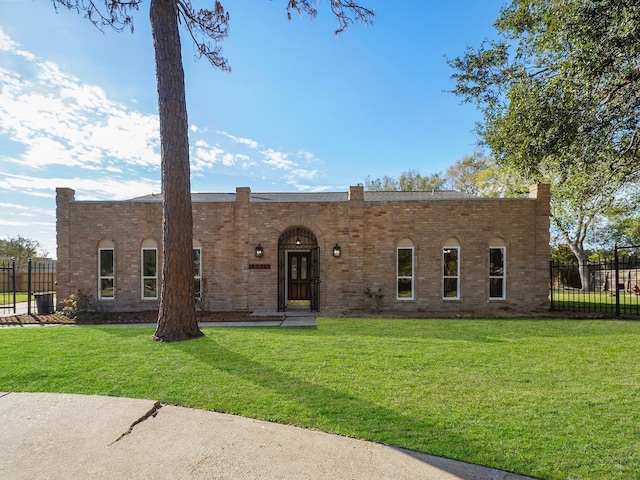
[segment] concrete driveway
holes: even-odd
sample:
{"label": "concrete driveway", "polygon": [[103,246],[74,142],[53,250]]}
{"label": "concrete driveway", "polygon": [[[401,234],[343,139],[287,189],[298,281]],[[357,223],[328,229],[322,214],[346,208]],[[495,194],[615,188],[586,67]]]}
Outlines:
{"label": "concrete driveway", "polygon": [[462,479],[523,480],[527,477],[411,452],[378,444],[305,429],[217,413],[166,405],[147,400],[79,395],[22,393],[0,393],[0,478],[15,479],[208,479],[350,479],[354,480],[389,479],[399,480],[432,479]]}

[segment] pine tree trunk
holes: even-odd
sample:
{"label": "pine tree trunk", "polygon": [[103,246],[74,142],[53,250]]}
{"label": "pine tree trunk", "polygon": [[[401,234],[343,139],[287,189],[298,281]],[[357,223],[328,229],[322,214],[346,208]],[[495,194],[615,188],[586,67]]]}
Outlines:
{"label": "pine tree trunk", "polygon": [[190,178],[188,131],[184,76],[181,57],[181,45],[178,28],[178,13],[176,0],[151,0],[150,15],[155,55],[160,127],[163,202],[162,275],[158,323],[153,338],[159,341],[176,341],[203,336],[198,326],[195,313],[194,279],[192,251],[193,245],[193,229]]}

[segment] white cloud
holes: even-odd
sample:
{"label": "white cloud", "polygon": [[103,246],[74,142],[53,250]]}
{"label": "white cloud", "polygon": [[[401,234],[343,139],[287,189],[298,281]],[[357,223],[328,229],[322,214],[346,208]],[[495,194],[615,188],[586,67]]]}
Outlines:
{"label": "white cloud", "polygon": [[26,206],[12,203],[4,203],[0,202],[0,208],[10,210],[20,210],[27,211],[31,210],[31,207]]}
{"label": "white cloud", "polygon": [[265,163],[274,167],[278,169],[285,170],[290,170],[295,167],[296,163],[288,158],[288,154],[270,149],[269,149],[259,151],[266,158]]}
{"label": "white cloud", "polygon": [[[253,159],[248,155],[223,153],[222,158],[222,163],[226,166],[232,166],[238,163],[242,168],[246,170],[254,167],[267,166],[281,172],[290,172],[284,177],[300,176],[307,180],[311,180],[320,175],[320,171],[316,169],[303,169],[297,161],[291,158],[291,154],[270,148],[263,147],[255,141],[249,139],[237,137],[221,130],[215,133],[231,140],[232,142],[245,145],[254,150],[258,150],[262,157],[260,160]],[[314,155],[304,150],[300,150],[295,156],[300,158],[308,163],[316,162]]]}
{"label": "white cloud", "polygon": [[205,140],[197,140],[194,147],[191,150],[191,170],[196,172],[211,168],[216,163],[220,160],[225,153],[220,147],[209,145]]}
{"label": "white cloud", "polygon": [[[256,141],[235,136],[223,131],[216,131],[218,135],[232,141],[235,144],[244,145],[249,148],[248,154],[234,153],[225,150],[218,145],[212,146],[203,140],[196,141],[195,146],[192,150],[192,170],[201,171],[206,168],[211,168],[215,164],[229,168],[238,166],[245,171],[261,169],[263,179],[267,179],[271,175],[278,175],[279,179],[284,179],[288,185],[296,185],[296,189],[306,189],[306,186],[297,186],[299,180],[311,181],[323,175],[319,169],[311,168],[304,168],[300,163],[309,164],[319,163],[313,154],[304,150],[300,150],[293,155],[286,152],[260,146]],[[260,156],[256,159],[253,150],[258,150]],[[267,170],[272,172],[266,175]],[[320,187],[321,191],[326,187]]]}
{"label": "white cloud", "polygon": [[312,180],[316,178],[320,175],[320,170],[306,170],[297,168],[291,171],[290,178],[298,178],[308,180]]}
{"label": "white cloud", "polygon": [[204,140],[200,139],[195,142],[194,146],[191,150],[191,170],[197,172],[201,171],[208,168],[212,168],[216,164],[229,168],[235,166],[239,163],[242,168],[252,158],[245,154],[226,151],[217,145],[215,146],[210,145]]}
{"label": "white cloud", "polygon": [[222,164],[227,167],[233,166],[236,162],[236,158],[233,154],[229,153],[225,153],[222,157]]}
{"label": "white cloud", "polygon": [[27,51],[21,50],[16,50],[16,54],[19,56],[21,56],[30,61],[35,60],[35,55]]}
{"label": "white cloud", "polygon": [[304,150],[299,150],[298,153],[298,155],[304,158],[305,160],[310,161],[315,160],[315,156],[311,153]]}
{"label": "white cloud", "polygon": [[24,219],[20,220],[12,220],[0,219],[0,225],[10,227],[25,227],[26,225],[33,226],[39,225],[42,226],[48,226],[55,225],[55,222],[25,222]]}
{"label": "white cloud", "polygon": [[57,187],[67,187],[76,190],[78,198],[91,199],[103,199],[124,200],[161,191],[161,186],[159,181],[144,178],[126,179],[105,177],[101,176],[97,178],[43,178],[24,175],[17,175],[0,172],[3,188],[7,191],[15,191],[26,195],[39,196],[51,198]]}
{"label": "white cloud", "polygon": [[260,146],[260,144],[254,140],[249,139],[247,138],[237,137],[223,131],[217,131],[216,133],[220,135],[224,136],[236,143],[242,144],[247,146],[252,149],[258,149]]}
{"label": "white cloud", "polygon": [[295,187],[297,191],[315,193],[320,192],[331,191],[335,189],[335,187],[329,186],[315,186],[302,184],[292,181],[288,183]]}
{"label": "white cloud", "polygon": [[[42,168],[48,165],[63,165],[96,169],[108,158],[113,158],[122,163],[147,167],[159,166],[159,136],[157,115],[144,114],[131,110],[119,103],[109,100],[104,90],[98,86],[83,84],[79,79],[60,70],[56,64],[48,61],[41,61],[28,52],[21,51],[20,55],[37,73],[37,78],[27,78],[15,71],[0,68],[0,133],[8,135],[13,142],[23,145],[25,155],[15,158],[27,167]],[[3,33],[0,40],[5,50],[18,47]]]}
{"label": "white cloud", "polygon": [[11,39],[3,30],[0,25],[0,51],[10,51],[15,49],[20,45]]}
{"label": "white cloud", "polygon": [[[145,179],[145,173],[154,178],[160,167],[159,121],[156,114],[146,114],[108,98],[109,87],[88,84],[61,69],[58,65],[23,49],[0,28],[0,56],[13,55],[13,59],[0,68],[0,147],[3,151],[0,160],[5,166],[0,178],[4,177],[3,188],[7,191],[24,193],[31,197],[53,198],[55,187],[66,186],[76,189],[80,198],[123,199],[160,191],[160,181]],[[307,186],[326,174],[319,166],[322,162],[304,148],[293,152],[271,148],[245,136],[234,135],[222,130],[211,132],[205,127],[191,124],[189,130],[191,141],[190,155],[192,175],[207,178],[212,170],[229,178],[240,177],[256,179],[258,174],[267,181],[273,180],[276,185],[291,185],[300,191],[315,190],[322,191],[328,187]]]}

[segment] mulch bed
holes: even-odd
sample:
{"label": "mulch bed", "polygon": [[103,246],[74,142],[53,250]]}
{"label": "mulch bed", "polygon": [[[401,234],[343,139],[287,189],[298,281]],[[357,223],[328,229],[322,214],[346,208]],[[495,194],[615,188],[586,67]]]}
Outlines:
{"label": "mulch bed", "polygon": [[70,324],[74,324],[74,321],[62,315],[54,314],[46,314],[38,315],[32,314],[34,315],[17,315],[2,317],[0,317],[0,327],[7,326],[36,325],[51,325]]}
{"label": "mulch bed", "polygon": [[[509,313],[505,312],[501,314],[496,312],[480,314],[476,312],[403,312],[383,311],[379,312],[363,311],[344,311],[341,316],[355,318],[449,318],[453,319],[512,318],[563,319],[609,319],[613,317],[595,313],[549,312],[539,312],[528,315]],[[77,322],[61,314],[45,314],[19,315],[0,317],[0,326],[41,325],[86,324],[117,324],[156,323],[158,311],[144,311],[142,312],[120,312],[96,313]],[[199,322],[230,322],[249,321],[254,322],[279,320],[280,316],[252,316],[251,312],[241,311],[234,311],[230,312],[197,312],[197,318]]]}
{"label": "mulch bed", "polygon": [[[0,326],[41,325],[88,324],[125,324],[148,323],[157,323],[158,311],[144,311],[142,312],[127,312],[99,313],[88,315],[80,321],[76,321],[61,314],[49,314],[17,315],[4,317],[0,317]],[[197,312],[197,320],[200,322],[207,322],[270,321],[281,319],[275,316],[253,316],[249,314],[252,312],[213,312],[209,313],[201,312]]]}

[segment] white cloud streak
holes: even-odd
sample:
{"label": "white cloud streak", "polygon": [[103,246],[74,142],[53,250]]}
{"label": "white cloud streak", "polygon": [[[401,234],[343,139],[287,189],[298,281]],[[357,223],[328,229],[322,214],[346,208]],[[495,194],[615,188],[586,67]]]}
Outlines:
{"label": "white cloud streak", "polygon": [[0,28],[0,51],[10,51],[16,49],[19,45],[14,41]]}
{"label": "white cloud streak", "polygon": [[[56,64],[23,49],[0,28],[0,54],[13,59],[0,68],[0,145],[11,145],[3,151],[2,159],[14,168],[5,168],[5,175],[21,173],[10,178],[5,187],[13,190],[19,185],[31,196],[48,196],[56,186],[69,186],[80,191],[93,191],[95,197],[129,198],[141,190],[160,190],[158,182],[142,178],[145,172],[152,176],[159,175],[160,161],[159,122],[156,114],[145,114],[110,99],[102,87],[85,83],[75,76],[61,70]],[[191,170],[197,176],[206,178],[210,170],[238,176],[259,173],[262,178],[307,190],[307,186],[298,186],[299,181],[311,182],[325,174],[318,167],[319,161],[308,151],[287,152],[271,148],[250,138],[234,135],[222,130],[212,132],[205,126],[192,124],[189,128],[192,139],[191,154]],[[65,178],[65,168],[72,174]],[[17,69],[6,65],[21,65]],[[133,174],[135,179],[127,179]]]}
{"label": "white cloud streak", "polygon": [[[58,65],[26,50],[0,28],[0,162],[0,206],[5,212],[0,218],[0,236],[24,235],[38,240],[55,256],[55,189],[60,186],[75,189],[77,200],[124,200],[161,191],[159,125],[158,115],[114,101],[107,93],[118,85],[89,85],[80,78],[62,70]],[[306,150],[289,152],[272,148],[246,136],[235,135],[203,125],[192,124],[188,127],[191,143],[191,170],[205,191],[217,191],[206,187],[212,182],[227,178],[246,180],[251,179],[276,186],[278,190],[325,191],[331,187],[310,185],[325,175],[319,160]]]}
{"label": "white cloud streak", "polygon": [[50,165],[95,169],[99,167],[109,158],[115,158],[125,164],[147,167],[159,167],[159,140],[157,115],[139,113],[109,99],[100,87],[84,84],[77,78],[62,71],[52,62],[38,60],[35,55],[17,49],[19,44],[13,42],[0,28],[0,50],[12,52],[26,61],[37,70],[37,77],[30,78],[7,68],[0,69],[0,133],[9,136],[13,142],[23,145],[23,152],[15,160],[28,168],[43,168]]}
{"label": "white cloud streak", "polygon": [[51,197],[57,187],[67,187],[76,190],[78,198],[95,200],[104,199],[122,200],[153,193],[161,192],[161,186],[159,181],[142,178],[123,180],[119,178],[102,177],[93,179],[81,178],[43,178],[24,175],[17,175],[0,172],[2,184],[6,191],[13,191],[28,195]]}

